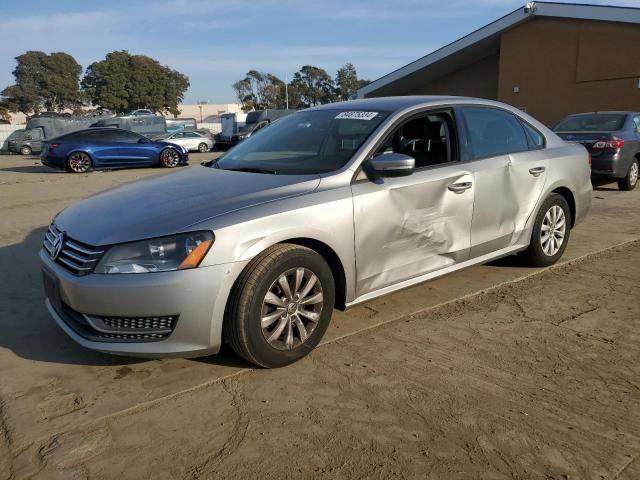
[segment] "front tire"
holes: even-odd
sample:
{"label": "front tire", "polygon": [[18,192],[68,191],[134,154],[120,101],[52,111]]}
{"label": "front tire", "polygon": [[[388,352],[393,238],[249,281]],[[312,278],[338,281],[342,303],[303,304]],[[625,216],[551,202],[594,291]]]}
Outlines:
{"label": "front tire", "polygon": [[32,150],[31,147],[27,146],[23,146],[22,148],[21,146],[20,153],[22,155],[30,155],[32,154]]}
{"label": "front tire", "polygon": [[238,279],[228,302],[224,323],[224,337],[239,356],[263,368],[275,368],[290,364],[304,357],[317,346],[327,329],[331,319],[335,295],[334,280],[330,268],[321,256],[309,248],[291,244],[280,244],[268,249],[252,261]]}
{"label": "front tire", "polygon": [[531,266],[544,267],[554,264],[562,257],[568,243],[570,235],[570,229],[572,221],[570,208],[565,198],[561,194],[553,193],[543,202],[536,218],[529,247],[522,255],[526,262]]}
{"label": "front tire", "polygon": [[206,153],[209,149],[207,144],[205,143],[200,143],[198,146],[198,151],[201,153]]}
{"label": "front tire", "polygon": [[173,168],[177,167],[180,163],[180,156],[176,150],[172,148],[167,148],[162,150],[160,154],[160,165],[165,168]]}
{"label": "front tire", "polygon": [[81,152],[72,152],[68,157],[66,163],[66,168],[69,172],[82,174],[91,171],[92,167],[92,163],[91,159],[87,153]]}
{"label": "front tire", "polygon": [[626,191],[630,191],[634,189],[637,185],[640,174],[640,168],[639,161],[636,157],[633,161],[626,176],[623,178],[618,180],[618,185],[620,190]]}

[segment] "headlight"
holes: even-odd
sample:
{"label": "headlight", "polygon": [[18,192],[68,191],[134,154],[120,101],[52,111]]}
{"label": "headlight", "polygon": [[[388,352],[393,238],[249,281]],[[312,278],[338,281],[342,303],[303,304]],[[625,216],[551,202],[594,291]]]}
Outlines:
{"label": "headlight", "polygon": [[212,233],[208,231],[199,231],[118,245],[111,247],[102,258],[96,267],[95,273],[109,274],[126,273],[144,273],[180,270],[194,268],[198,266],[212,245],[214,238]]}

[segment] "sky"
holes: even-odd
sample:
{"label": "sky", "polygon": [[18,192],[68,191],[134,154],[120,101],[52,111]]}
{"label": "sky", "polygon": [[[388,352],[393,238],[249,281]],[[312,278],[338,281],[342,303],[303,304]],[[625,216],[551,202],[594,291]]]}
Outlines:
{"label": "sky", "polygon": [[[191,84],[183,102],[229,103],[237,101],[230,85],[252,69],[269,72],[283,79],[289,78],[304,65],[310,64],[325,68],[333,77],[338,68],[346,62],[354,63],[360,77],[373,80],[463,36],[522,6],[527,0],[211,0],[97,0],[89,1],[67,0],[0,0],[0,89],[13,83],[14,57],[29,50],[70,53],[85,69],[91,62],[101,60],[110,51],[127,50],[131,53],[147,55],[188,76]],[[582,0],[583,3],[640,7],[640,0]]]}

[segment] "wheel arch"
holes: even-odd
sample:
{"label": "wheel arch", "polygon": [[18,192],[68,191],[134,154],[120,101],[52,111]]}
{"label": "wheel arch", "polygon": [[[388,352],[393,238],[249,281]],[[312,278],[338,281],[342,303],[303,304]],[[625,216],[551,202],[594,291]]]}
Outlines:
{"label": "wheel arch", "polygon": [[344,310],[346,303],[346,274],[340,258],[332,248],[324,242],[314,239],[302,237],[298,237],[279,242],[279,244],[285,243],[303,246],[309,248],[319,254],[326,261],[330,268],[334,279],[335,291],[335,303],[334,307],[340,310]]}
{"label": "wheel arch", "polygon": [[556,193],[564,197],[567,202],[569,206],[571,217],[571,227],[575,226],[576,214],[576,205],[575,198],[573,192],[569,188],[561,186],[554,189],[549,193]]}

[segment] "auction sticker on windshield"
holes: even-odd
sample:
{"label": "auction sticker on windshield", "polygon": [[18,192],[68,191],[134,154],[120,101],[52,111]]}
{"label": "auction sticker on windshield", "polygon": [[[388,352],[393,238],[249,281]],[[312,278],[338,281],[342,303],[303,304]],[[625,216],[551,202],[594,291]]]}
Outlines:
{"label": "auction sticker on windshield", "polygon": [[367,120],[371,120],[377,116],[379,112],[355,111],[344,111],[337,115],[334,119],[346,119]]}

